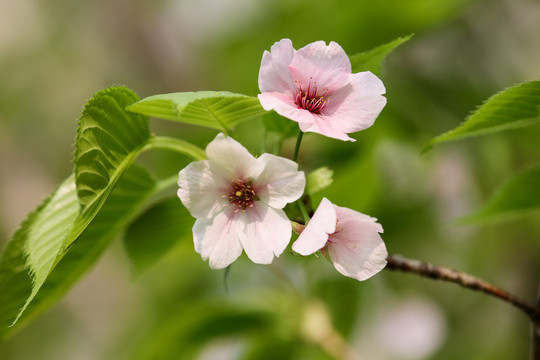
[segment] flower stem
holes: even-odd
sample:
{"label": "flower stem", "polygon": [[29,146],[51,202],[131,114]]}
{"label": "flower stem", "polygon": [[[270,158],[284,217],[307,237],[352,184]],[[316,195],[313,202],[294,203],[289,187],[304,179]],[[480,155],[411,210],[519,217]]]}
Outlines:
{"label": "flower stem", "polygon": [[436,266],[432,264],[415,260],[408,259],[398,255],[389,255],[387,258],[387,264],[386,269],[413,273],[433,279],[447,281],[455,283],[471,290],[480,291],[509,303],[525,312],[530,319],[537,325],[540,320],[540,311],[532,304],[504,290],[481,279],[449,268]]}
{"label": "flower stem", "polygon": [[293,155],[292,160],[296,162],[298,157],[300,147],[303,135],[303,134],[302,130],[299,130],[299,132],[296,143]]}
{"label": "flower stem", "polygon": [[202,160],[206,159],[205,153],[202,149],[195,145],[189,142],[174,138],[161,136],[157,136],[150,139],[144,147],[142,151],[159,148],[164,149],[172,150],[189,156],[196,160]]}
{"label": "flower stem", "polygon": [[304,225],[307,225],[310,219],[310,218],[306,210],[301,198],[296,201],[299,208],[303,217],[304,221]]}

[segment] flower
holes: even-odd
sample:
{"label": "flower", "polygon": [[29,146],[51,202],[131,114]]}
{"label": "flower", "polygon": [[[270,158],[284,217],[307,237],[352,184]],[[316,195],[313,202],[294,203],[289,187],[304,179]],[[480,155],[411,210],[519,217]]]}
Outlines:
{"label": "flower", "polygon": [[264,154],[258,158],[253,157],[243,146],[233,139],[219,133],[206,149],[207,160],[193,162],[179,172],[178,195],[184,205],[197,220],[193,227],[193,233],[195,249],[205,260],[209,259],[210,268],[224,268],[233,262],[244,250],[249,258],[255,263],[268,264],[286,248],[291,238],[291,225],[282,208],[288,203],[297,200],[303,193],[305,185],[305,175],[299,170],[296,162],[270,154]]}
{"label": "flower", "polygon": [[381,80],[370,72],[351,73],[351,63],[344,50],[337,43],[332,42],[328,45],[323,41],[314,42],[296,51],[293,47],[290,39],[283,39],[273,45],[270,52],[264,52],[259,73],[259,86],[261,93],[258,97],[263,108],[268,111],[273,109],[279,114],[299,123],[300,129],[305,132],[315,132],[330,137],[347,141],[356,141],[347,135],[370,127],[386,104],[385,88]]}
{"label": "flower", "polygon": [[383,232],[382,226],[374,218],[350,209],[334,205],[324,197],[310,221],[293,244],[292,249],[296,252],[305,256],[321,251],[324,255],[328,255],[334,266],[341,274],[361,281],[369,278],[384,268],[386,264],[387,251],[384,243],[379,234]]}

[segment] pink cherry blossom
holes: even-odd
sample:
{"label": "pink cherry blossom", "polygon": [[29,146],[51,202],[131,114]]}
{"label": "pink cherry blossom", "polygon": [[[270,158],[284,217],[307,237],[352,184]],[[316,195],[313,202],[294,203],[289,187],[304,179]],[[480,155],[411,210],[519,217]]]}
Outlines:
{"label": "pink cherry blossom", "polygon": [[366,129],[372,125],[386,103],[385,90],[382,81],[370,72],[351,73],[351,63],[344,50],[337,43],[332,42],[328,45],[323,41],[314,42],[296,51],[290,39],[283,39],[273,45],[270,52],[264,52],[259,73],[259,87],[261,92],[258,96],[261,104],[265,110],[274,110],[279,114],[299,123],[300,129],[305,132],[315,132],[336,139],[354,141],[348,134]]}
{"label": "pink cherry blossom", "polygon": [[196,221],[193,228],[193,233],[195,249],[212,268],[223,268],[229,265],[245,251],[248,257],[255,263],[268,264],[286,248],[291,238],[291,223],[282,209],[285,205],[298,199],[303,193],[305,185],[305,175],[299,170],[296,162],[270,154],[264,154],[258,158],[253,157],[244,147],[232,138],[219,134],[206,148],[207,160],[192,163],[179,172],[179,184],[178,196]]}
{"label": "pink cherry blossom", "polygon": [[291,249],[300,254],[306,256],[319,251],[330,258],[335,268],[343,275],[354,278],[360,281],[368,279],[383,269],[386,265],[387,250],[379,233],[383,232],[382,226],[374,218],[350,209],[334,205],[324,197],[310,221],[293,244]]}

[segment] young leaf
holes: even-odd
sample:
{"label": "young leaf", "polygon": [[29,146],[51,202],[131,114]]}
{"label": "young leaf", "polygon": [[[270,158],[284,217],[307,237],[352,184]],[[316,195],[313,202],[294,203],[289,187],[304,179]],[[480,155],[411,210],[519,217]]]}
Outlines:
{"label": "young leaf", "polygon": [[203,126],[219,130],[226,133],[235,126],[245,121],[256,118],[266,113],[260,104],[258,98],[224,91],[217,92],[213,91],[201,91],[197,92],[186,92],[163,94],[147,97],[128,107],[129,111],[136,113],[189,124]]}
{"label": "young leaf", "polygon": [[334,171],[325,166],[317,169],[308,174],[306,178],[306,192],[308,195],[312,195],[318,192],[323,190],[332,184],[333,180],[333,175]]}
{"label": "young leaf", "polygon": [[93,206],[98,209],[121,175],[138,154],[150,138],[149,125],[147,117],[127,112],[125,108],[139,99],[132,91],[125,87],[113,87],[97,92],[85,107],[79,122],[75,155],[75,170],[77,190],[83,213]]}
{"label": "young leaf", "polygon": [[388,43],[379,46],[371,50],[349,56],[352,67],[352,72],[355,73],[365,71],[371,71],[374,75],[380,76],[382,64],[387,56],[396,48],[410,39],[413,35],[412,34],[407,36],[398,38]]}
{"label": "young leaf", "polygon": [[[0,332],[0,340],[12,334],[24,324],[47,309],[63,295],[96,261],[103,251],[131,217],[141,203],[150,196],[154,188],[154,182],[145,170],[137,166],[133,166],[128,169],[111,194],[96,217],[69,249],[62,259],[51,271],[31,302],[28,301],[32,290],[32,280],[26,264],[26,255],[23,250],[28,235],[36,224],[36,219],[39,215],[43,216],[45,207],[51,206],[54,195],[37,210],[31,214],[14,236],[14,240],[9,243],[0,260]],[[77,201],[73,176],[65,182],[73,189],[70,196]],[[25,303],[29,303],[26,309],[17,323],[9,327],[14,321]],[[58,208],[58,214],[62,214],[65,210]],[[55,194],[61,192],[61,187]]]}
{"label": "young leaf", "polygon": [[534,124],[540,122],[540,81],[531,81],[509,88],[498,93],[491,97],[475,111],[458,127],[432,139],[425,147],[423,152],[430,150],[434,145],[439,143],[498,132],[510,129],[514,129]]}
{"label": "young leaf", "polygon": [[164,200],[150,208],[136,219],[132,223],[124,234],[124,241],[125,247],[133,263],[135,275],[137,276],[157,261],[176,245],[179,241],[191,235],[191,230],[194,220],[187,210],[182,204],[178,198],[175,197]]}
{"label": "young leaf", "polygon": [[525,215],[535,211],[540,210],[540,166],[536,166],[516,175],[504,184],[501,187],[489,201],[484,206],[474,213],[460,220],[464,223],[468,223],[497,220],[504,220],[508,218]]}

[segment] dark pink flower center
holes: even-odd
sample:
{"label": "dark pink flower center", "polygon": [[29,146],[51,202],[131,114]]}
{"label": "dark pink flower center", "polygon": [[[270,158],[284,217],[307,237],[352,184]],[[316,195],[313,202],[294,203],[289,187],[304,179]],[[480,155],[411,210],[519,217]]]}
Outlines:
{"label": "dark pink flower center", "polygon": [[255,191],[252,186],[251,181],[247,182],[240,180],[236,179],[232,181],[231,192],[228,198],[229,204],[230,204],[237,208],[233,211],[236,212],[240,211],[244,212],[246,208],[250,208],[253,207],[253,202],[259,200],[259,197],[255,193]]}
{"label": "dark pink flower center", "polygon": [[312,81],[311,76],[307,88],[303,88],[301,82],[294,80],[297,88],[295,98],[295,104],[299,107],[309,111],[316,114],[320,114],[323,109],[325,108],[328,103],[328,88],[323,93],[319,94],[316,81]]}

